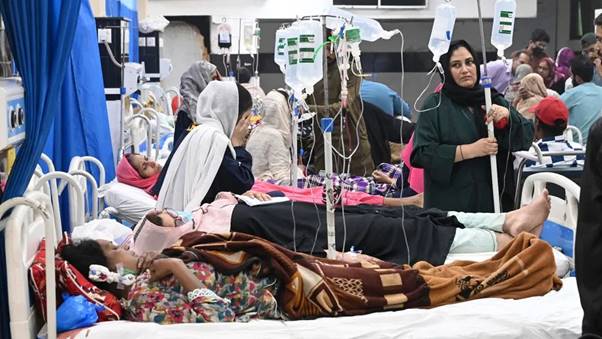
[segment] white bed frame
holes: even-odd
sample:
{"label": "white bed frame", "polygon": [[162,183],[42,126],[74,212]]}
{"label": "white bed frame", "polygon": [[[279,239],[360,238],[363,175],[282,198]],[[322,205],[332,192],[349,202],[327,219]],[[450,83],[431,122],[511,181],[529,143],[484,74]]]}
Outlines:
{"label": "white bed frame", "polygon": [[[135,141],[134,131],[135,125],[131,124],[136,120],[141,120],[143,128],[146,130],[146,156],[158,161],[163,150],[160,145],[161,133],[159,117],[160,113],[153,108],[143,107],[139,101],[131,98],[131,106],[137,106],[140,108],[139,112],[128,117],[124,124],[129,127],[130,142],[135,144],[124,145],[124,151],[130,147],[134,148],[135,152],[140,153],[139,146],[136,139]],[[153,120],[156,122],[153,130],[151,122]],[[154,156],[152,151],[154,147]],[[151,115],[150,119],[147,115]]]}
{"label": "white bed frame", "polygon": [[[61,234],[60,224],[55,224],[54,213],[48,196],[39,191],[27,192],[24,197],[9,199],[0,206],[0,216],[13,207],[15,207],[10,216],[0,224],[0,229],[5,227],[5,239],[8,288],[9,293],[10,327],[13,338],[35,338],[42,323],[30,302],[29,285],[29,269],[41,240],[46,236],[47,244],[56,244],[56,233]],[[46,289],[47,299],[48,339],[56,339],[56,309],[54,251],[55,246],[47,245],[46,254]]]}
{"label": "white bed frame", "polygon": [[[69,195],[70,225],[72,229],[85,223],[86,202],[84,196],[88,180],[90,180],[93,198],[97,200],[96,181],[92,175],[85,171],[85,163],[90,162],[99,166],[100,182],[104,183],[105,177],[104,166],[94,157],[78,157],[72,161],[70,173],[56,171],[50,158],[42,153],[41,160],[47,165],[48,173],[43,173],[39,165],[31,179],[24,197],[13,198],[0,205],[0,220],[5,212],[15,207],[9,218],[0,222],[0,231],[5,229],[5,241],[8,284],[12,338],[36,338],[42,322],[29,302],[31,298],[29,292],[29,269],[41,240],[46,237],[47,243],[46,249],[47,313],[47,330],[49,339],[56,338],[56,321],[55,268],[54,263],[55,247],[62,235],[59,201],[59,197],[66,188]],[[81,176],[84,180],[78,180],[75,176]],[[98,206],[95,202],[95,208],[96,214]]]}

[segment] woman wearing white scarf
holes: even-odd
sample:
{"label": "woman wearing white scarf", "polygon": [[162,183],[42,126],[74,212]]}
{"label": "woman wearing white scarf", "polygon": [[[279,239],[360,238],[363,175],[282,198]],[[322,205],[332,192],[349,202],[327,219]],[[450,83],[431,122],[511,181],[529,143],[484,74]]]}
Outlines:
{"label": "woman wearing white scarf", "polygon": [[289,184],[291,173],[292,159],[290,149],[292,141],[291,124],[291,112],[286,97],[278,91],[272,90],[263,100],[263,105],[262,124],[255,128],[251,134],[246,148],[253,158],[253,173],[256,179],[264,181],[269,180],[274,180],[281,184]]}
{"label": "woman wearing white scarf", "polygon": [[251,170],[252,162],[251,156],[244,148],[248,132],[249,123],[248,118],[252,102],[250,94],[241,86],[231,82],[212,81],[199,96],[194,121],[198,126],[187,135],[173,155],[158,197],[157,207],[191,211],[196,209],[204,202],[212,201],[216,194],[223,190],[241,194],[252,188],[254,180]]}

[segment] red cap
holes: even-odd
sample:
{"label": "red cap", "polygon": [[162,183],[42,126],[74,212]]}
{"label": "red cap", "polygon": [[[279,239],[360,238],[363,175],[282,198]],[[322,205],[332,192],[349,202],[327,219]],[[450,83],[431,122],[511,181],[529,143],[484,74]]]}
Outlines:
{"label": "red cap", "polygon": [[562,100],[557,97],[553,96],[547,96],[538,103],[530,108],[529,111],[535,114],[539,121],[547,125],[551,126],[555,126],[555,121],[558,120],[568,121],[568,109]]}

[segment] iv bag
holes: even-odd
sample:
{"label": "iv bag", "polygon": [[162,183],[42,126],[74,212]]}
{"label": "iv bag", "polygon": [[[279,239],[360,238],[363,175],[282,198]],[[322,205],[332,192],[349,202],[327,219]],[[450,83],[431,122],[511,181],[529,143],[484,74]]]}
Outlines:
{"label": "iv bag", "polygon": [[433,54],[433,61],[438,64],[440,56],[446,53],[449,49],[456,18],[456,11],[455,7],[448,3],[443,3],[437,7],[435,17],[431,34],[428,45],[429,49]]}
{"label": "iv bag", "polygon": [[361,32],[361,40],[369,41],[373,42],[381,38],[385,39],[389,39],[397,33],[393,31],[385,31],[377,20],[356,15],[352,13],[333,6],[326,9],[324,14],[334,16],[334,17],[326,17],[326,26],[336,32],[341,26],[345,24],[345,20],[340,18],[345,18],[346,20],[351,21],[354,26],[359,28]]}
{"label": "iv bag", "polygon": [[277,29],[276,34],[274,52],[274,62],[278,65],[280,69],[283,74],[285,73],[285,66],[287,62],[286,50],[287,46],[285,34],[285,30],[286,29],[282,28],[278,30]]}
{"label": "iv bag", "polygon": [[297,73],[299,58],[299,32],[298,23],[296,22],[285,30],[285,35],[287,43],[286,53],[287,61],[285,72],[285,82],[288,86],[292,88],[296,96],[300,96],[303,86],[298,78],[298,71]]}
{"label": "iv bag", "polygon": [[503,57],[503,51],[512,45],[516,7],[516,0],[497,0],[495,4],[494,20],[492,28],[491,42],[497,49],[498,57]]}
{"label": "iv bag", "polygon": [[297,76],[308,94],[313,93],[313,85],[323,78],[323,53],[315,53],[323,41],[323,29],[320,22],[312,20],[299,21],[299,58],[298,62]]}
{"label": "iv bag", "polygon": [[223,23],[218,26],[217,31],[218,29],[218,46],[221,48],[230,48],[232,44],[232,38],[231,29],[230,25],[226,23]]}

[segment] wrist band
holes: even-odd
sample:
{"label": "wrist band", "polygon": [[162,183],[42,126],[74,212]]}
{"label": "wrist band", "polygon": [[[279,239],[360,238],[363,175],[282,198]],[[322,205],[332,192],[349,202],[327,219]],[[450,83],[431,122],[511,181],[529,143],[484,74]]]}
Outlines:
{"label": "wrist band", "polygon": [[461,160],[465,160],[462,149],[462,145],[459,145],[460,154],[461,156]]}

